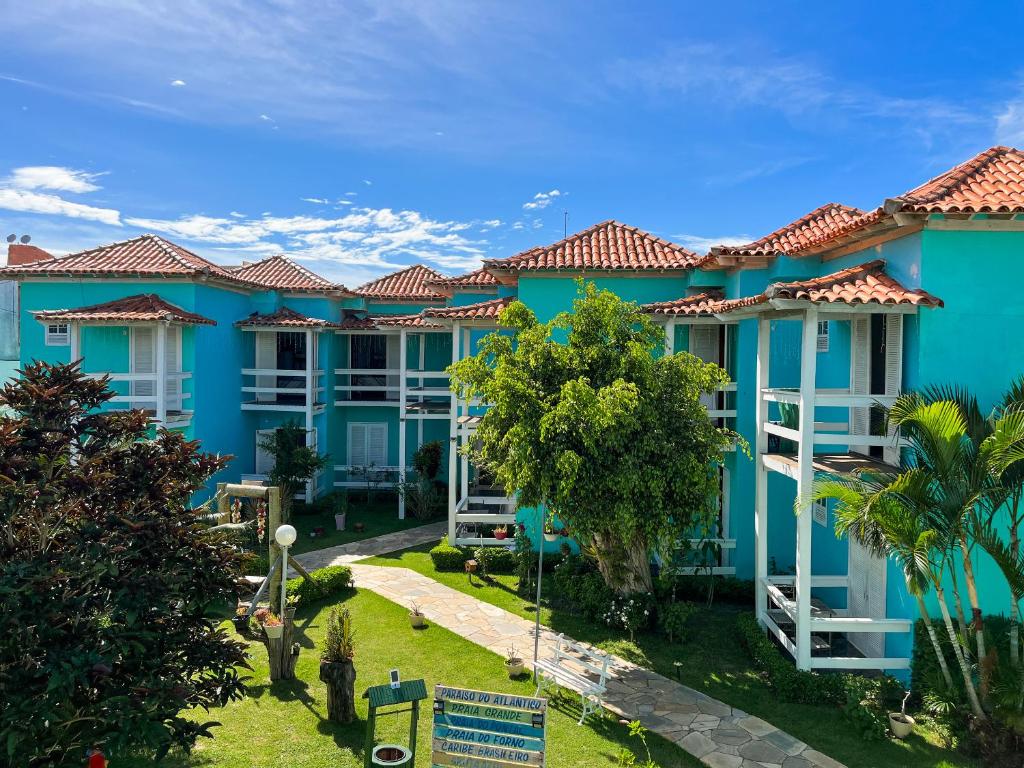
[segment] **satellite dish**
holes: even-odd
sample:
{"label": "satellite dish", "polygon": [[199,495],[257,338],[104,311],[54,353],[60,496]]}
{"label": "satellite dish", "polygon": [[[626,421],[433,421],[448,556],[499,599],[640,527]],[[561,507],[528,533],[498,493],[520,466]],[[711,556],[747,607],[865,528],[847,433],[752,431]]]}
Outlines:
{"label": "satellite dish", "polygon": [[30,243],[31,239],[31,235],[23,235],[20,239],[20,243],[22,244],[26,244]]}
{"label": "satellite dish", "polygon": [[7,236],[6,241],[9,243],[13,243],[16,241],[17,237],[15,234],[11,234]]}

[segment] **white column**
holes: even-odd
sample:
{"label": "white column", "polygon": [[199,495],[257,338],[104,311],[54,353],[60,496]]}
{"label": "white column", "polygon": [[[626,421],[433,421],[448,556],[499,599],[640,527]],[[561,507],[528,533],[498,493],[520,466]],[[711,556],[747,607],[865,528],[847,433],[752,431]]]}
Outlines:
{"label": "white column", "polygon": [[[460,500],[468,498],[469,478],[469,463],[468,456],[462,455],[460,458],[461,465],[460,484]],[[472,329],[467,327],[462,330],[462,348],[460,351],[460,359],[470,356],[471,352],[471,337]],[[470,411],[470,405],[468,401],[464,400],[459,403],[460,411],[460,415],[468,416]]]}
{"label": "white column", "polygon": [[167,324],[159,321],[156,326],[155,373],[156,379],[154,390],[156,401],[155,413],[157,425],[164,426],[167,418],[167,373],[166,362]]}
{"label": "white column", "polygon": [[[314,361],[316,357],[315,351],[316,337],[312,329],[306,329],[305,334],[306,347],[305,388],[305,414],[306,446],[316,448],[312,443],[313,437],[313,421],[315,394],[314,381]],[[306,503],[312,503],[313,497],[314,478],[306,482],[305,499]]]}
{"label": "white column", "polygon": [[[418,368],[420,372],[425,371],[425,344],[427,336],[426,333],[419,333],[419,353]],[[422,446],[424,441],[424,420],[422,417],[417,420],[417,447]],[[424,386],[424,379],[420,378],[419,381],[421,387]],[[419,399],[421,403],[425,399],[421,397]]]}
{"label": "white column", "polygon": [[[457,470],[458,429],[458,400],[456,394],[453,390],[450,396],[450,437],[448,461],[448,508],[449,516],[448,535],[450,543],[454,543],[456,528],[455,518],[457,501],[457,485],[458,481]],[[458,362],[460,358],[461,337],[459,324],[456,320],[452,327],[452,363]]]}
{"label": "white column", "polygon": [[73,363],[80,358],[80,327],[75,323],[69,323],[68,326],[70,351],[69,358],[69,363]]}
{"label": "white column", "polygon": [[672,355],[675,351],[675,334],[676,320],[669,320],[666,324],[665,333],[666,331],[666,342],[665,347],[666,355]]}
{"label": "white column", "polygon": [[[401,328],[399,335],[400,340],[399,365],[400,374],[399,379],[399,410],[398,414],[399,434],[399,482],[404,485],[406,478],[407,425],[406,418],[407,384],[408,379],[407,364],[407,329]],[[399,493],[399,506],[398,513],[399,519],[405,519],[405,500],[404,493]]]}
{"label": "white column", "polygon": [[810,627],[812,514],[810,508],[810,496],[813,480],[813,443],[817,341],[817,309],[812,307],[805,312],[803,320],[801,352],[801,371],[799,405],[799,421],[797,501],[796,552],[796,662],[798,669],[810,669],[811,659]]}
{"label": "white column", "polygon": [[755,539],[755,578],[756,612],[759,621],[763,621],[767,608],[767,590],[764,582],[768,574],[768,492],[767,488],[768,476],[763,457],[768,448],[768,435],[764,428],[768,415],[768,405],[763,398],[763,389],[769,387],[771,324],[767,316],[761,315],[757,321],[757,347],[755,391],[756,395],[755,412]]}

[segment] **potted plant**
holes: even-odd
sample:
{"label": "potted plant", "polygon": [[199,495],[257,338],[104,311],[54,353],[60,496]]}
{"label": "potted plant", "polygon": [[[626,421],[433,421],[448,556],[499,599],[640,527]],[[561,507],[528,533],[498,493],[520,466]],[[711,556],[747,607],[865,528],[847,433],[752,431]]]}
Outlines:
{"label": "potted plant", "polygon": [[505,666],[510,678],[515,678],[524,673],[524,660],[518,654],[513,644],[508,650],[506,654]]}
{"label": "potted plant", "polygon": [[909,690],[902,700],[900,712],[891,712],[888,716],[891,731],[896,738],[902,740],[911,734],[916,723],[913,717],[906,714],[905,709],[907,701],[912,693]]}
{"label": "potted plant", "polygon": [[508,530],[506,525],[498,525],[493,530],[493,535],[495,539],[500,540],[505,540],[508,534]]}
{"label": "potted plant", "polygon": [[278,639],[282,637],[284,629],[284,623],[280,618],[268,610],[262,609],[265,613],[258,620],[265,634],[268,639]]}
{"label": "potted plant", "polygon": [[424,615],[417,604],[413,602],[409,615],[410,623],[411,627],[415,629],[424,628],[426,625],[426,620]]}
{"label": "potted plant", "polygon": [[545,518],[543,529],[543,534],[545,541],[552,542],[556,541],[558,539],[559,533],[554,524],[554,516],[552,512],[548,512]]}
{"label": "potted plant", "polygon": [[319,677],[327,686],[327,707],[329,720],[341,723],[350,723],[355,719],[354,688],[356,673],[353,662],[354,654],[354,635],[350,611],[346,608],[334,608],[328,618],[326,634],[321,654]]}
{"label": "potted plant", "polygon": [[248,615],[249,605],[241,603],[237,607],[235,616],[233,619],[233,623],[236,630],[240,635],[247,635],[249,627],[249,617]]}

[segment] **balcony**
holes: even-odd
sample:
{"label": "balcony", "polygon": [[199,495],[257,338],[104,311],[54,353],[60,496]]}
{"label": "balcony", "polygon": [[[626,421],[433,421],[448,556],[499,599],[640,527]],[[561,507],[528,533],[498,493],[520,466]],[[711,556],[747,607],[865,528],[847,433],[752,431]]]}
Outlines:
{"label": "balcony", "polygon": [[156,425],[172,429],[186,428],[192,423],[193,411],[183,407],[184,401],[191,399],[192,393],[183,391],[182,382],[192,378],[192,372],[174,371],[165,373],[164,387],[158,386],[159,378],[155,373],[143,373],[91,372],[84,375],[93,379],[109,378],[110,388],[116,393],[109,401],[116,408],[123,405],[124,409],[136,409],[144,411]]}
{"label": "balcony", "polygon": [[449,376],[445,371],[405,370],[398,368],[338,368],[334,371],[340,383],[335,385],[335,407],[388,407],[401,409],[406,419],[448,419],[451,408],[451,393],[449,389]]}
{"label": "balcony", "polygon": [[241,410],[246,411],[305,412],[309,410],[317,414],[324,412],[325,406],[320,397],[324,391],[322,384],[323,370],[296,370],[276,368],[245,368],[241,370],[243,378]]}

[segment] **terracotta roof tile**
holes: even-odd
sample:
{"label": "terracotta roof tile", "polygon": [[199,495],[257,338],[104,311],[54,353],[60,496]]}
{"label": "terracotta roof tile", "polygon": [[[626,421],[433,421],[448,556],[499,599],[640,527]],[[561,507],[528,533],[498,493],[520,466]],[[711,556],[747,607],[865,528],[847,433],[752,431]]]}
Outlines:
{"label": "terracotta roof tile", "polygon": [[0,269],[0,277],[53,276],[57,277],[116,276],[205,277],[249,285],[249,283],[223,267],[215,264],[182,247],[155,235],[146,234],[136,238],[66,255],[61,257],[8,267]]}
{"label": "terracotta roof tile", "polygon": [[850,224],[866,212],[859,209],[837,203],[828,203],[814,210],[802,217],[748,244],[737,246],[716,246],[711,249],[711,256],[772,256],[794,252],[805,245],[822,237],[827,236]]}
{"label": "terracotta roof tile", "polygon": [[427,282],[444,279],[442,275],[434,270],[421,264],[417,264],[362,285],[354,291],[357,295],[372,299],[417,300],[432,302],[444,300],[444,296],[430,289]]}
{"label": "terracotta roof tile", "polygon": [[852,305],[875,304],[888,306],[907,305],[930,307],[943,307],[943,301],[921,289],[906,288],[886,273],[884,260],[878,259],[829,274],[801,281],[772,283],[761,295],[723,301],[714,310],[716,315],[764,303],[776,299],[804,300],[816,303],[840,303]]}
{"label": "terracotta roof tile", "polygon": [[426,319],[420,314],[411,314],[407,315],[373,315],[360,318],[353,316],[344,319],[336,328],[342,330],[373,330],[391,327],[442,328],[443,326],[433,323]]}
{"label": "terracotta roof tile", "polygon": [[610,220],[595,225],[548,246],[535,248],[505,259],[486,260],[484,264],[487,269],[514,272],[548,270],[582,271],[587,270],[631,271],[652,270],[674,270],[689,269],[699,265],[703,258],[689,250],[628,225]]}
{"label": "terracotta roof tile", "polygon": [[199,325],[216,325],[215,321],[183,309],[166,301],[155,294],[139,294],[103,303],[72,309],[44,310],[33,313],[38,320],[66,322],[99,323],[132,322],[156,322],[160,321]]}
{"label": "terracotta roof tile", "polygon": [[496,320],[501,311],[516,299],[512,297],[503,297],[496,299],[467,305],[425,309],[422,314],[428,318],[432,318],[452,320]]}
{"label": "terracotta roof tile", "polygon": [[469,273],[454,277],[444,277],[440,279],[425,281],[428,287],[449,295],[458,290],[466,290],[496,288],[500,282],[489,272],[482,267]]}
{"label": "terracotta roof tile", "polygon": [[981,213],[990,212],[1024,212],[1024,152],[1005,146],[995,146],[900,196],[886,202],[886,211],[891,212],[896,205],[900,211],[934,213],[957,212]]}
{"label": "terracotta roof tile", "polygon": [[348,292],[343,285],[333,283],[283,255],[276,255],[255,263],[245,265],[231,271],[234,276],[271,289],[305,292]]}
{"label": "terracotta roof tile", "polygon": [[641,309],[650,314],[672,316],[684,316],[711,315],[715,313],[718,306],[722,304],[722,291],[712,290],[695,295],[669,301],[651,303],[642,305]]}
{"label": "terracotta roof tile", "polygon": [[268,314],[253,313],[246,318],[234,324],[239,327],[273,326],[277,327],[320,328],[333,327],[333,322],[317,318],[309,317],[287,307],[282,307],[275,312]]}

